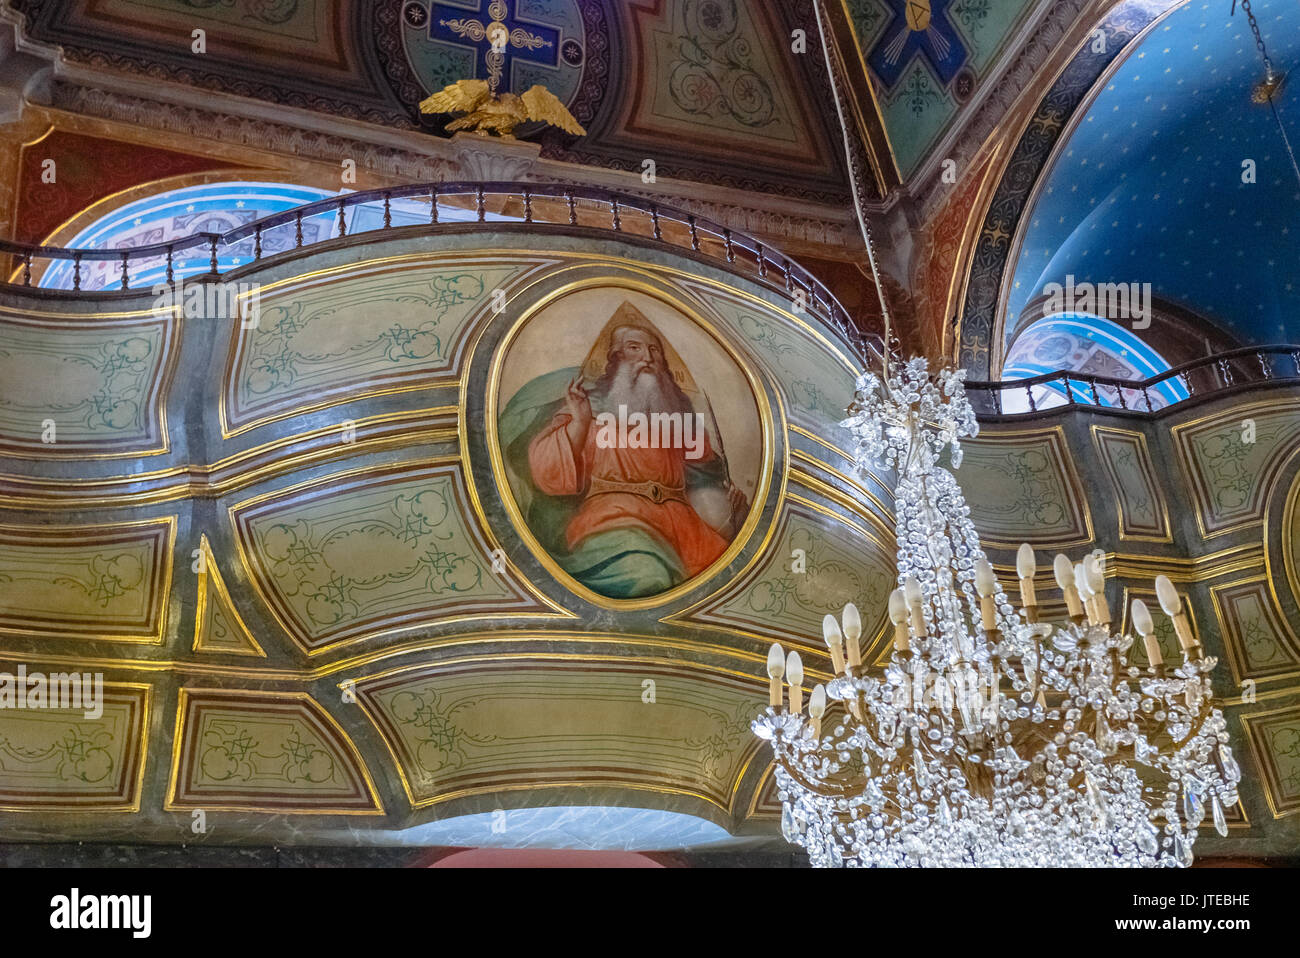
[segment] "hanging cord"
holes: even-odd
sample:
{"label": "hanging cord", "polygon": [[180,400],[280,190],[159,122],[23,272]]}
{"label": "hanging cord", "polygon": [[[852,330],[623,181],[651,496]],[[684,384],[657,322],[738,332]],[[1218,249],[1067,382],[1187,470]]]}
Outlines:
{"label": "hanging cord", "polygon": [[847,174],[849,178],[857,222],[865,242],[869,263],[881,306],[883,323],[882,376],[884,388],[888,395],[893,347],[892,323],[877,262],[869,224],[860,200],[861,192],[855,175],[849,129],[836,82],[829,39],[822,9],[822,0],[814,0],[814,7],[822,49],[826,64],[827,73],[842,133]]}
{"label": "hanging cord", "polygon": [[[1275,119],[1298,183],[1300,183],[1300,167],[1286,131],[1274,97],[1280,87],[1283,78],[1277,74],[1269,57],[1259,26],[1251,8],[1251,0],[1240,0],[1243,9],[1247,16],[1250,27],[1265,67],[1265,80],[1254,88],[1252,98],[1257,102],[1267,102]],[[1231,15],[1235,15],[1237,0],[1233,0]]]}

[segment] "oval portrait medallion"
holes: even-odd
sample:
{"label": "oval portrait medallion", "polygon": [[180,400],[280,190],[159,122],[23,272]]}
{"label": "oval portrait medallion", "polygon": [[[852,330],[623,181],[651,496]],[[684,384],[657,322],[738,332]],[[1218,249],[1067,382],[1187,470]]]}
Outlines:
{"label": "oval portrait medallion", "polygon": [[495,401],[488,404],[495,436],[489,438],[504,501],[542,562],[575,592],[611,600],[652,600],[673,594],[729,561],[749,536],[765,497],[771,466],[770,420],[753,376],[703,323],[659,296],[625,286],[597,285],[562,294],[536,309],[516,326],[503,343],[493,378]]}

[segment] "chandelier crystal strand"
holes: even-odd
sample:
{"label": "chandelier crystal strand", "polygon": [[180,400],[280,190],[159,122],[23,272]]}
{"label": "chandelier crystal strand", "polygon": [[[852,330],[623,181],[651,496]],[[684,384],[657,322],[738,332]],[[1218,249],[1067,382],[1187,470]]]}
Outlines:
{"label": "chandelier crystal strand", "polygon": [[[897,590],[889,597],[894,647],[882,676],[869,675],[861,660],[861,617],[850,603],[839,622],[827,615],[824,632],[836,678],[813,690],[808,716],[801,714],[803,664],[774,645],[769,661],[773,703],[751,726],[774,747],[783,836],[804,848],[817,866],[1187,866],[1202,821],[1226,835],[1225,809],[1237,803],[1238,772],[1221,712],[1211,705],[1210,675],[1216,660],[1204,656],[1173,586],[1161,576],[1156,593],[1179,638],[1184,660],[1175,669],[1165,666],[1146,604],[1135,601],[1131,618],[1141,638],[1146,666],[1129,661],[1134,638],[1112,632],[1104,591],[1104,555],[1096,551],[1075,565],[1061,555],[1054,566],[1070,620],[1057,625],[1039,622],[1035,554],[1025,545],[1016,557],[1022,609],[1013,608],[985,556],[960,487],[940,457],[959,467],[962,440],[979,429],[963,390],[964,372],[942,371],[932,378],[923,359],[915,359],[880,376],[863,374],[846,424],[857,436],[861,467],[897,470]],[[782,673],[790,680],[790,697],[783,696]]]}

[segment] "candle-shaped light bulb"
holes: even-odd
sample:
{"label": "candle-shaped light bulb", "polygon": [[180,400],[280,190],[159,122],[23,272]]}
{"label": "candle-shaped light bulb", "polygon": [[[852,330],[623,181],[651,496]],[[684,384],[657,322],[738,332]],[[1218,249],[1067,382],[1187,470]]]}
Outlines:
{"label": "candle-shaped light bulb", "polygon": [[1105,588],[1102,562],[1094,556],[1090,556],[1083,564],[1089,591],[1094,594],[1103,594]]}
{"label": "candle-shaped light bulb", "polygon": [[1160,642],[1156,642],[1156,624],[1151,619],[1151,611],[1141,599],[1134,599],[1132,606],[1134,613],[1134,628],[1137,629],[1145,650],[1147,650],[1147,662],[1151,663],[1151,667],[1159,669],[1165,666],[1165,656],[1160,654]]}
{"label": "candle-shaped light bulb", "polygon": [[910,576],[905,579],[903,587],[906,601],[910,611],[910,622],[912,635],[918,638],[926,636],[926,629],[923,608],[923,600],[920,582],[914,576]]}
{"label": "candle-shaped light bulb", "polygon": [[826,710],[826,693],[824,685],[817,684],[812,691],[809,703],[809,713],[813,723],[813,729],[814,739],[820,739],[821,722]]}
{"label": "candle-shaped light bulb", "polygon": [[1164,664],[1160,648],[1154,633],[1154,623],[1146,603],[1140,599],[1135,599],[1131,607],[1134,626],[1142,638],[1148,661],[1153,668],[1159,668]]}
{"label": "candle-shaped light bulb", "polygon": [[1084,565],[1081,561],[1074,566],[1074,581],[1075,587],[1081,599],[1085,600],[1092,595],[1092,591]]}
{"label": "candle-shaped light bulb", "polygon": [[804,677],[804,672],[800,654],[796,651],[792,651],[787,658],[785,667],[786,679],[789,686],[790,702],[790,712],[795,713],[802,712],[802,685]]}
{"label": "candle-shaped light bulb", "polygon": [[834,672],[838,675],[844,671],[844,661],[843,638],[838,622],[832,614],[826,614],[823,620],[823,629],[824,639],[830,651]]}
{"label": "candle-shaped light bulb", "polygon": [[784,651],[779,643],[774,643],[769,650],[767,662],[767,670],[770,678],[779,679],[784,675],[786,659]]}
{"label": "candle-shaped light bulb", "polygon": [[975,578],[976,590],[980,597],[981,617],[981,626],[986,633],[991,634],[998,632],[994,594],[997,579],[987,558],[981,557],[975,562]]}
{"label": "candle-shaped light bulb", "polygon": [[1034,582],[1034,578],[1037,568],[1036,558],[1033,550],[1028,543],[1022,543],[1017,554],[1017,566],[1021,603],[1029,622],[1033,623],[1037,621],[1037,602]]}
{"label": "candle-shaped light bulb", "polygon": [[1058,586],[1067,595],[1074,585],[1074,569],[1069,560],[1064,554],[1057,554],[1053,562],[1054,573]]}
{"label": "candle-shaped light bulb", "polygon": [[908,576],[905,580],[903,586],[907,603],[910,606],[919,606],[922,602],[922,592],[919,580],[912,576]]}
{"label": "candle-shaped light bulb", "polygon": [[1100,550],[1096,550],[1083,562],[1089,590],[1091,594],[1091,604],[1093,619],[1103,625],[1108,625],[1110,621],[1110,615],[1105,596],[1104,565],[1105,560],[1104,555]]}
{"label": "candle-shaped light bulb", "polygon": [[1086,618],[1089,623],[1094,624],[1098,623],[1095,604],[1095,595],[1089,575],[1088,568],[1090,564],[1090,559],[1086,557],[1082,562],[1075,564],[1074,577],[1076,589]]}
{"label": "candle-shaped light bulb", "polygon": [[819,720],[824,716],[827,706],[825,685],[819,684],[814,687],[810,696],[809,707],[809,713],[812,718]]}
{"label": "candle-shaped light bulb", "polygon": [[782,704],[782,691],[781,680],[785,670],[785,654],[779,643],[774,643],[770,648],[767,660],[767,670],[770,680],[769,688],[770,696],[770,705],[774,708],[779,708]]}
{"label": "candle-shaped light bulb", "polygon": [[1199,644],[1192,632],[1190,624],[1181,599],[1168,576],[1161,575],[1156,578],[1155,583],[1157,598],[1163,610],[1171,617],[1180,645],[1186,654],[1194,658],[1199,656],[1193,651]]}
{"label": "candle-shaped light bulb", "polygon": [[1019,579],[1031,579],[1035,575],[1037,566],[1034,551],[1028,543],[1022,543],[1017,553],[1017,568]]}
{"label": "candle-shaped light bulb", "polygon": [[1080,599],[1076,585],[1075,569],[1064,554],[1058,554],[1054,560],[1053,566],[1055,578],[1065,600],[1069,617],[1076,622],[1082,621],[1084,614],[1083,605]]}
{"label": "candle-shaped light bulb", "polygon": [[862,633],[862,626],[860,614],[856,606],[851,602],[845,605],[842,616],[843,627],[846,643],[847,660],[850,667],[856,667],[860,665],[861,659],[861,650],[860,641]]}
{"label": "candle-shaped light bulb", "polygon": [[888,602],[889,616],[892,623],[897,626],[905,623],[907,614],[907,605],[904,588],[898,588],[890,593]]}
{"label": "candle-shaped light bulb", "polygon": [[1180,614],[1182,605],[1181,599],[1171,581],[1166,575],[1156,576],[1155,585],[1157,598],[1164,612],[1171,617]]}
{"label": "candle-shaped light bulb", "polygon": [[1139,634],[1144,637],[1154,633],[1154,623],[1146,603],[1140,599],[1134,599],[1132,603],[1132,616],[1134,625]]}
{"label": "candle-shaped light bulb", "polygon": [[896,652],[907,652],[910,648],[910,642],[907,624],[908,613],[904,589],[898,588],[889,593],[888,610],[889,617],[894,627],[894,644]]}

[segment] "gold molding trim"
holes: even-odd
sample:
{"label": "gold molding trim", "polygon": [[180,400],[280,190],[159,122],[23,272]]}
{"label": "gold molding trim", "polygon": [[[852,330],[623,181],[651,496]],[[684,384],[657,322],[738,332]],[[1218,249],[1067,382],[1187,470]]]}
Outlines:
{"label": "gold molding trim", "polygon": [[[350,816],[385,815],[384,806],[365,761],[352,739],[332,715],[310,693],[303,691],[270,691],[239,689],[222,689],[184,686],[179,689],[172,743],[171,766],[163,811],[186,812],[196,809],[275,814],[311,814],[319,816],[345,815]],[[248,804],[226,805],[217,803],[179,804],[178,790],[184,727],[190,695],[210,697],[262,698],[279,703],[294,701],[305,703],[308,711],[316,716],[333,731],[354,760],[374,808],[368,809],[273,808],[253,806]]]}
{"label": "gold molding trim", "polygon": [[[0,474],[0,507],[24,507],[81,509],[95,506],[112,508],[169,502],[190,498],[215,498],[291,472],[306,466],[352,456],[360,452],[375,453],[421,444],[453,443],[458,440],[458,430],[451,422],[459,408],[453,404],[378,415],[354,420],[359,437],[350,445],[335,441],[341,426],[328,426],[251,447],[207,465],[180,466],[122,477],[61,479]],[[154,489],[127,491],[117,495],[89,494],[92,490],[136,486],[142,482],[157,483]],[[435,423],[446,416],[450,424],[406,431],[404,425],[423,422]],[[5,488],[42,488],[42,493],[27,495],[8,493]],[[285,458],[276,458],[280,453],[301,445],[308,448]]]}
{"label": "gold molding trim", "polygon": [[[362,694],[357,696],[357,703],[387,750],[412,809],[420,809],[479,794],[561,787],[635,789],[667,794],[678,794],[702,800],[728,815],[734,815],[735,802],[747,767],[762,745],[757,739],[746,742],[743,749],[750,754],[732,784],[729,801],[725,806],[705,794],[685,789],[626,782],[621,783],[573,781],[546,783],[522,783],[518,785],[491,785],[467,788],[429,798],[417,800],[405,769],[381,723]],[[753,673],[736,671],[704,662],[621,653],[597,659],[600,664],[640,665],[655,668],[682,669],[726,677],[752,683],[758,692],[765,683]],[[364,694],[366,685],[404,674],[424,672],[432,676],[439,671],[463,665],[483,664],[503,666],[503,660],[490,655],[466,655],[439,660],[434,663],[419,663],[391,668],[357,680],[351,684]],[[569,652],[535,651],[511,655],[512,660],[555,662],[577,661],[590,662],[589,658]],[[347,683],[339,683],[340,690]]]}
{"label": "gold molding trim", "polygon": [[165,515],[151,518],[107,523],[57,525],[27,525],[0,523],[0,533],[8,532],[20,534],[34,531],[68,533],[112,530],[117,531],[138,527],[157,526],[166,528],[157,563],[158,582],[160,591],[157,608],[157,624],[153,631],[141,634],[77,633],[71,630],[40,630],[0,624],[0,635],[13,634],[33,636],[60,641],[70,640],[75,641],[97,640],[128,644],[162,645],[167,633],[174,568],[174,561],[178,519],[177,515]]}
{"label": "gold molding trim", "polygon": [[[118,689],[142,691],[141,719],[135,780],[131,785],[134,798],[131,802],[118,806],[100,806],[43,804],[37,805],[18,805],[0,804],[0,811],[35,813],[62,812],[76,812],[86,814],[138,813],[141,808],[146,767],[149,757],[148,742],[151,729],[151,709],[154,687],[148,683],[112,682],[105,681],[103,687],[105,692]],[[13,660],[15,656],[5,652],[3,660]]]}
{"label": "gold molding trim", "polygon": [[182,349],[184,324],[180,310],[174,306],[170,312],[156,310],[116,311],[81,313],[55,313],[33,310],[16,313],[11,306],[0,306],[0,322],[32,327],[50,327],[38,319],[57,320],[60,324],[92,331],[119,326],[134,327],[142,324],[128,322],[133,319],[151,320],[162,328],[162,349],[166,354],[159,366],[156,380],[151,383],[148,407],[150,416],[157,412],[157,440],[155,445],[116,452],[91,452],[55,442],[46,448],[17,446],[0,439],[0,451],[4,456],[21,460],[45,462],[99,461],[144,458],[168,454],[172,451],[167,411]]}
{"label": "gold molding trim", "polygon": [[[1114,489],[1118,536],[1121,541],[1142,541],[1156,543],[1169,543],[1173,541],[1171,524],[1165,495],[1154,473],[1154,464],[1143,432],[1092,424],[1090,428],[1091,438]],[[1129,532],[1122,489],[1126,488],[1120,478],[1106,446],[1105,436],[1110,436],[1122,441],[1134,440],[1141,457],[1139,468],[1148,484],[1153,500],[1157,500],[1164,534],[1146,534]]]}
{"label": "gold molding trim", "polygon": [[[198,653],[225,654],[266,658],[266,653],[247,627],[234,604],[222,577],[206,534],[201,534],[199,550],[204,565],[198,575],[197,606],[196,610],[192,651]],[[237,649],[210,647],[205,644],[206,632],[204,628],[208,604],[213,600],[209,595],[209,589],[215,591],[217,598],[222,601],[233,619],[232,626],[243,639],[246,647]]]}
{"label": "gold molding trim", "polygon": [[299,650],[312,657],[359,643],[435,624],[440,625],[469,621],[521,619],[572,619],[578,617],[542,593],[512,562],[486,524],[476,498],[471,495],[471,508],[489,554],[496,550],[518,588],[553,612],[523,609],[500,613],[472,612],[436,617],[436,621],[412,622],[390,627],[379,626],[348,638],[311,647],[304,645],[296,629],[283,618],[280,611],[264,590],[259,577],[252,574],[255,568],[239,530],[237,514],[274,498],[291,498],[309,490],[330,487],[344,480],[385,472],[451,465],[457,467],[465,487],[474,488],[460,455],[450,455],[390,463],[372,464],[304,481],[281,489],[273,490],[233,504],[227,508],[227,518],[238,553],[238,559],[253,591],[281,628]]}

